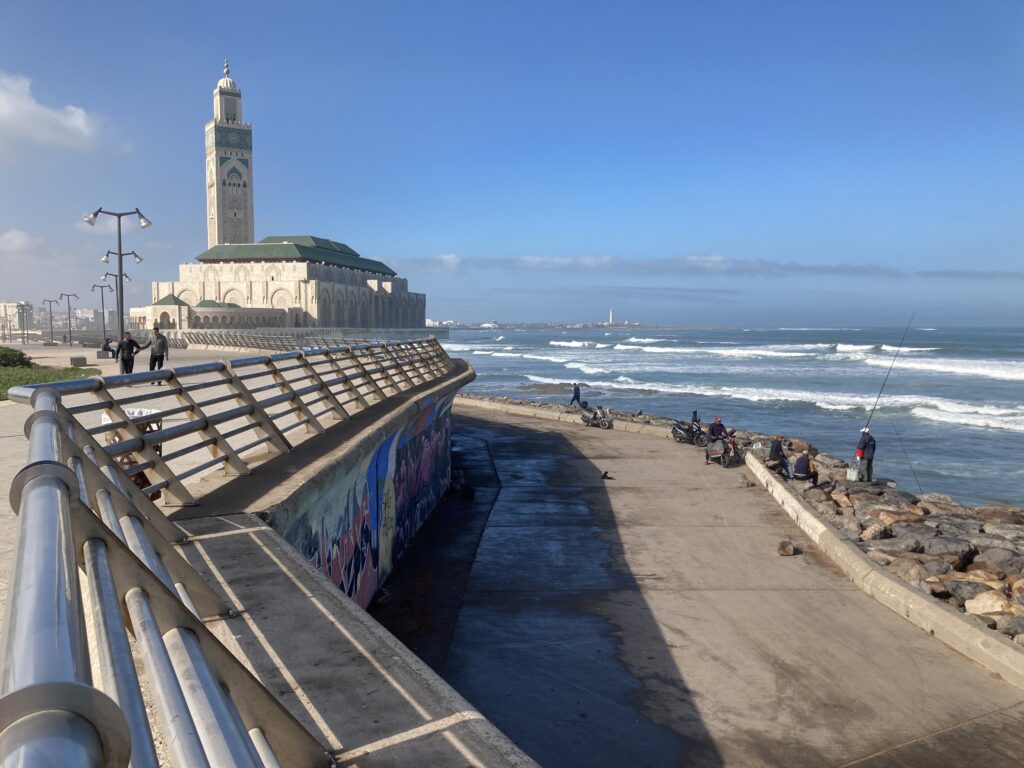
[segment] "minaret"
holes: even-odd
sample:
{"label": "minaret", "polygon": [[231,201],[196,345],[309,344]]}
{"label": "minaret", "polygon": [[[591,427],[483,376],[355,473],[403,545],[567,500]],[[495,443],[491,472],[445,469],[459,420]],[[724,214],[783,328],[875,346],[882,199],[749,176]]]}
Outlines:
{"label": "minaret", "polygon": [[240,90],[231,76],[228,62],[225,58],[224,75],[214,91],[214,119],[205,125],[208,226],[208,247],[223,244],[252,243],[254,238],[252,143],[252,125],[242,122],[242,100]]}

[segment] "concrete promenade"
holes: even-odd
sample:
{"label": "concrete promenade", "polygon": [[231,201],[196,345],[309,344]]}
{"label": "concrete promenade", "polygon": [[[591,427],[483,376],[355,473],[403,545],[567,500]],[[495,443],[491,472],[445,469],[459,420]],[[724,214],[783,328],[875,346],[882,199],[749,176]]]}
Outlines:
{"label": "concrete promenade", "polygon": [[[541,765],[724,766],[1018,766],[1024,751],[1024,692],[1004,683],[857,590],[807,539],[743,467],[705,466],[702,451],[666,440],[493,412],[460,398],[456,405],[456,459],[477,486],[475,499],[448,501],[420,533],[427,550],[413,548],[392,577],[388,604],[370,609]],[[794,558],[777,555],[779,541],[791,539],[803,552]],[[441,545],[448,542],[457,552],[447,559]]]}

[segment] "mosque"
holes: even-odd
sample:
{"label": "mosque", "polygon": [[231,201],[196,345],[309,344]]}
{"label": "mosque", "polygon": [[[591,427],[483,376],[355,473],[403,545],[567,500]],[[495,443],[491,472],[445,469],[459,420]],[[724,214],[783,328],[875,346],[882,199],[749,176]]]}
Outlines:
{"label": "mosque", "polygon": [[290,327],[395,328],[424,328],[426,295],[409,292],[407,282],[382,262],[364,258],[343,243],[310,235],[271,236],[254,243],[252,125],[243,121],[241,92],[225,60],[224,75],[214,90],[214,116],[205,128],[208,248],[192,263],[180,264],[178,280],[152,283],[152,305],[130,309],[131,325],[148,328],[154,322],[171,329]]}

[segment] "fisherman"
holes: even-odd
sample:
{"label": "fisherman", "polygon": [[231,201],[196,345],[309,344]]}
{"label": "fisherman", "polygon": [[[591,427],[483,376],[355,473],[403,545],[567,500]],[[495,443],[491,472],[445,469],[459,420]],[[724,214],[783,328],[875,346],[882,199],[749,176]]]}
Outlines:
{"label": "fisherman", "polygon": [[790,478],[803,479],[809,479],[813,486],[817,486],[818,482],[819,474],[810,458],[808,450],[803,450],[796,460],[793,468],[793,472]]}
{"label": "fisherman", "polygon": [[774,439],[771,445],[769,456],[769,461],[777,461],[785,471],[789,479],[792,480],[794,476],[794,471],[792,466],[785,454],[782,442],[784,438],[782,434],[777,434]]}
{"label": "fisherman", "polygon": [[[165,358],[169,360],[169,343],[167,337],[161,333],[157,324],[154,324],[150,338],[148,342],[140,347],[139,351],[147,348],[151,348],[149,367],[149,371],[159,370],[163,368]],[[152,382],[156,385],[163,385],[162,381]]]}
{"label": "fisherman", "polygon": [[568,407],[572,407],[573,404],[580,404],[581,392],[578,383],[573,382],[573,387],[572,398]]}
{"label": "fisherman", "polygon": [[861,469],[860,474],[861,479],[871,483],[873,475],[873,462],[876,446],[876,442],[874,438],[870,433],[870,428],[866,426],[860,430],[861,434],[859,441],[856,447],[855,455],[859,461]]}
{"label": "fisherman", "polygon": [[114,359],[120,361],[120,369],[122,374],[129,374],[133,373],[135,355],[141,347],[132,337],[131,332],[125,331],[122,339],[118,344],[115,350]]}
{"label": "fisherman", "polygon": [[710,453],[713,449],[712,446],[717,441],[721,441],[721,448],[723,452],[728,450],[727,440],[728,438],[728,432],[722,421],[720,416],[716,416],[713,423],[709,426],[708,439],[705,449],[705,464],[710,463]]}

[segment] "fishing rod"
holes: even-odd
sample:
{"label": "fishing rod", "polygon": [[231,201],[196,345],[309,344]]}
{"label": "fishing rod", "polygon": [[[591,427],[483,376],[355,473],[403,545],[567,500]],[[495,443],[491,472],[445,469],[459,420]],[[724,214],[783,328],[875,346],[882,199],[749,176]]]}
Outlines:
{"label": "fishing rod", "polygon": [[913,476],[921,494],[924,493],[923,488],[917,475],[908,453],[898,432],[892,419],[889,419],[889,424],[904,454],[911,472]]}
{"label": "fishing rod", "polygon": [[866,423],[865,428],[869,427],[872,418],[897,358],[902,348],[913,321],[914,317],[916,313],[913,313],[904,332],[902,337],[885,376],[878,394],[870,412]]}

